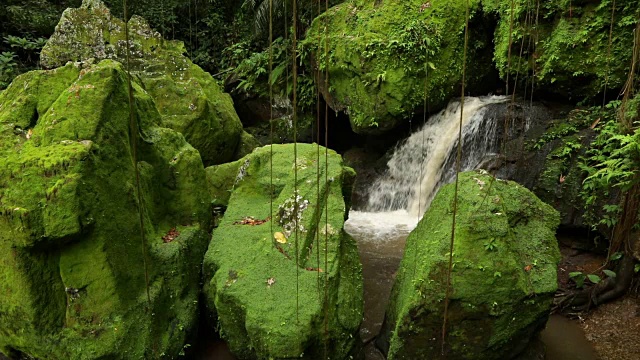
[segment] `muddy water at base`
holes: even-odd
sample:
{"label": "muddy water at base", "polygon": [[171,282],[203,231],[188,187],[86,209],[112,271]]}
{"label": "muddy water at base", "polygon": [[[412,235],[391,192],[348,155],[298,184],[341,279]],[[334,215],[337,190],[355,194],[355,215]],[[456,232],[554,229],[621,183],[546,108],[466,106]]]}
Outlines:
{"label": "muddy water at base", "polygon": [[[416,226],[420,218],[409,215],[404,209],[399,211],[374,213],[351,211],[349,219],[345,225],[345,230],[356,240],[360,257],[363,267],[364,289],[364,318],[360,330],[361,339],[366,342],[377,335],[380,331],[384,319],[384,315],[389,299],[394,279],[404,252],[405,241],[409,234]],[[384,356],[375,348],[373,342],[369,342],[364,350],[366,360],[384,360]]]}
{"label": "muddy water at base", "polygon": [[552,315],[548,322],[545,330],[541,333],[541,337],[546,346],[546,360],[598,360],[598,357],[590,342],[586,339],[583,330],[573,321],[559,315]]}

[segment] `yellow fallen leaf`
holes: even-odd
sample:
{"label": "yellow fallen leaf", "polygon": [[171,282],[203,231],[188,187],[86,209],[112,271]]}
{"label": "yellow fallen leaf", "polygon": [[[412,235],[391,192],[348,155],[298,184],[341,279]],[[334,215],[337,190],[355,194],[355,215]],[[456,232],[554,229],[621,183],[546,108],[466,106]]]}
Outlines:
{"label": "yellow fallen leaf", "polygon": [[274,239],[279,243],[283,244],[287,243],[287,239],[283,233],[281,232],[275,232],[274,235]]}

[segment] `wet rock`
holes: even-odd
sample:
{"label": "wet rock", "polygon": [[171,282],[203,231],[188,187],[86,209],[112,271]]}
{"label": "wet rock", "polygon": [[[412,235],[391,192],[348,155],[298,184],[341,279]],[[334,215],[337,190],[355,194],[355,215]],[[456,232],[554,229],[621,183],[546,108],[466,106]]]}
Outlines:
{"label": "wet rock", "polygon": [[[560,257],[555,232],[559,222],[559,214],[522,186],[512,182],[497,180],[480,172],[467,172],[460,175],[457,222],[452,271],[445,358],[450,359],[512,359],[522,352],[535,334],[541,330],[546,322],[557,286],[557,267]],[[382,332],[377,344],[392,359],[422,359],[441,358],[441,335],[447,279],[452,220],[452,204],[454,197],[454,183],[441,188],[424,217],[407,240],[405,253],[396,278]]]}
{"label": "wet rock", "polygon": [[[129,61],[133,75],[139,79],[141,84],[153,99],[161,115],[162,125],[182,133],[188,142],[199,151],[206,166],[231,161],[242,136],[242,125],[234,109],[230,95],[223,92],[212,76],[193,63],[184,55],[185,49],[183,42],[163,39],[142,17],[134,16],[129,20]],[[110,59],[127,64],[127,43],[125,37],[125,23],[111,14],[109,10],[100,0],[84,0],[81,7],[68,9],[64,12],[55,32],[41,52],[41,63],[44,68],[60,67],[69,62],[89,64],[105,59]]]}
{"label": "wet rock", "polygon": [[241,135],[239,143],[233,157],[235,159],[240,159],[251,153],[255,149],[261,146],[261,145],[257,139],[247,132],[243,131]]}
{"label": "wet rock", "polygon": [[[230,195],[226,212],[218,228],[214,230],[213,238],[204,261],[204,290],[208,307],[231,351],[239,358],[301,359],[318,359],[324,357],[324,335],[325,305],[328,310],[327,329],[328,359],[346,359],[359,343],[358,330],[363,314],[362,272],[355,241],[342,230],[346,215],[345,198],[349,194],[354,175],[353,170],[342,165],[342,159],[334,151],[329,151],[328,173],[325,174],[324,148],[320,148],[320,166],[318,171],[318,148],[314,145],[298,144],[298,160],[294,164],[293,145],[273,145],[273,159],[270,146],[261,147],[238,162],[207,168],[209,183],[215,185],[215,194],[226,190]],[[294,188],[294,167],[298,170],[297,194]],[[319,195],[316,183],[320,175]],[[273,178],[270,172],[273,160]],[[270,213],[272,199],[274,210]],[[270,189],[273,180],[273,195]]]}
{"label": "wet rock", "polygon": [[[134,109],[138,127],[132,134],[129,119],[127,75],[121,64],[112,60],[105,60],[97,64],[79,68],[74,63],[49,71],[35,71],[19,76],[0,97],[0,293],[0,352],[7,354],[20,353],[36,358],[75,359],[105,359],[177,357],[190,335],[197,327],[200,264],[209,240],[209,209],[204,168],[199,154],[178,132],[161,127],[161,117],[151,97],[134,77],[133,83]],[[136,137],[137,164],[132,154],[131,135]],[[173,228],[174,240],[165,244],[163,237]],[[137,188],[135,165],[139,171],[141,194]],[[140,218],[139,199],[145,204]],[[144,240],[141,234],[141,220],[144,224]]]}

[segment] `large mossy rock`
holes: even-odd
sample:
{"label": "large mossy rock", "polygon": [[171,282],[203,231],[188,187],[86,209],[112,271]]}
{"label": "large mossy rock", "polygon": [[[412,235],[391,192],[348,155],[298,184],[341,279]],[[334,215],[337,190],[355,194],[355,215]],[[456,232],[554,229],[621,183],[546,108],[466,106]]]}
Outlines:
{"label": "large mossy rock", "polygon": [[[106,60],[82,70],[73,64],[49,71],[33,71],[20,76],[0,96],[0,294],[0,353],[11,355],[22,353],[41,359],[140,359],[178,356],[189,335],[197,326],[200,265],[209,240],[209,205],[204,168],[198,152],[179,133],[161,126],[161,118],[152,99],[138,83],[134,83],[135,114],[139,127],[135,131],[138,163],[134,164],[131,145],[127,77],[120,62]],[[139,169],[143,213],[141,218],[134,165]],[[141,221],[144,225],[145,241],[141,234]]]}
{"label": "large mossy rock", "polygon": [[[610,97],[614,98],[620,88],[625,84],[629,71],[634,43],[634,32],[640,11],[636,0],[603,0],[545,1],[538,3],[527,0],[504,1],[500,0],[482,0],[486,10],[498,14],[499,20],[495,35],[495,61],[502,78],[521,79],[517,91],[524,88],[526,82],[530,84],[530,76],[521,74],[535,74],[535,89],[543,90],[548,93],[579,101],[586,97],[591,98],[598,95],[600,101],[605,87],[609,89]],[[611,25],[613,3],[615,7],[612,29]],[[610,29],[612,35],[610,43]]]}
{"label": "large mossy rock", "polygon": [[[433,110],[443,106],[454,96],[461,83],[462,77],[466,0],[436,1],[412,0],[351,0],[331,8],[324,14],[315,19],[304,43],[305,49],[311,52],[317,66],[324,71],[325,64],[329,63],[329,89],[322,80],[318,82],[324,97],[335,111],[346,111],[349,115],[352,128],[356,133],[378,133],[391,129],[401,121],[412,117],[416,110],[422,111],[426,91],[429,108]],[[491,48],[490,33],[485,33],[479,9],[480,0],[469,0],[472,20],[476,25],[469,57],[476,64],[481,63],[484,53],[487,67],[491,67],[491,54],[483,51]],[[468,73],[476,76],[489,72],[485,68],[482,72]],[[325,57],[325,42],[329,47]]]}
{"label": "large mossy rock", "polygon": [[[217,317],[220,332],[234,354],[242,359],[321,359],[346,359],[358,341],[358,330],[363,314],[363,296],[361,267],[355,242],[343,229],[346,212],[345,199],[349,193],[354,174],[352,169],[343,166],[339,155],[329,150],[328,172],[325,173],[324,148],[300,144],[297,149],[298,157],[295,163],[293,145],[273,145],[273,159],[269,146],[260,148],[234,164],[224,165],[216,171],[207,169],[209,180],[218,189],[226,188],[231,191],[227,210],[219,226],[214,232],[204,263],[204,290],[208,307]],[[296,210],[294,169],[297,165],[298,211]],[[327,339],[324,331],[325,309],[327,314]],[[318,175],[318,150],[320,150],[320,171]],[[323,358],[326,339],[328,354]],[[274,212],[270,218],[271,199]],[[273,176],[271,176],[271,158],[273,162]],[[320,178],[319,197],[317,183]],[[295,228],[298,223],[297,238]]]}
{"label": "large mossy rock", "polygon": [[408,238],[405,252],[397,277],[378,346],[388,353],[388,359],[510,359],[522,351],[535,332],[544,327],[557,286],[557,263],[561,259],[554,233],[559,223],[559,213],[517,183],[497,180],[492,183],[492,177],[476,172],[467,172],[460,175],[456,232],[453,261],[445,357],[441,356],[441,338],[448,268],[454,194],[455,184],[445,185],[438,193],[424,217]]}
{"label": "large mossy rock", "polygon": [[[133,75],[139,78],[143,87],[154,100],[162,118],[162,126],[181,132],[188,142],[199,151],[205,165],[218,164],[232,160],[238,146],[242,132],[242,125],[234,109],[231,97],[222,91],[211,75],[193,63],[184,55],[185,50],[183,42],[163,39],[159,33],[151,29],[144,19],[134,16],[129,20],[130,43],[130,62]],[[125,23],[121,20],[112,16],[108,8],[100,0],[84,0],[80,8],[68,9],[64,12],[55,32],[42,50],[41,61],[43,68],[53,68],[62,66],[69,62],[87,62],[111,59],[126,64]]]}

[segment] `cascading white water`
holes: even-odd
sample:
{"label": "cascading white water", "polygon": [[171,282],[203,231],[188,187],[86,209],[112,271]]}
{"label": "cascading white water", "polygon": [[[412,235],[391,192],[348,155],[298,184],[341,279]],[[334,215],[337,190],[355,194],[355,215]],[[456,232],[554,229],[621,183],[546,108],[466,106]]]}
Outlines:
{"label": "cascading white water", "polygon": [[[424,126],[398,145],[388,163],[388,171],[375,181],[368,190],[368,203],[362,211],[351,211],[348,220],[345,224],[345,230],[355,237],[367,239],[374,242],[387,240],[398,235],[407,235],[418,223],[440,186],[453,180],[455,173],[455,165],[461,107],[460,101],[452,101],[445,109],[430,118]],[[487,105],[506,102],[508,98],[503,96],[466,97],[462,122],[463,153],[461,167],[462,171],[474,169],[486,155],[497,151],[499,146],[498,126],[503,126],[486,114]]]}
{"label": "cascading white water", "polygon": [[[451,180],[455,174],[455,163],[461,107],[460,101],[452,101],[445,109],[430,118],[426,124],[397,147],[388,163],[388,172],[370,187],[368,204],[365,210],[369,212],[384,212],[404,209],[414,216],[421,216],[429,205],[439,186]],[[497,125],[495,121],[488,121],[485,112],[487,105],[506,101],[507,97],[488,96],[466,98],[462,120],[463,124],[462,133],[464,152],[462,170],[468,170],[477,165],[488,152],[494,151],[497,144],[496,133]]]}

